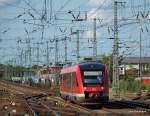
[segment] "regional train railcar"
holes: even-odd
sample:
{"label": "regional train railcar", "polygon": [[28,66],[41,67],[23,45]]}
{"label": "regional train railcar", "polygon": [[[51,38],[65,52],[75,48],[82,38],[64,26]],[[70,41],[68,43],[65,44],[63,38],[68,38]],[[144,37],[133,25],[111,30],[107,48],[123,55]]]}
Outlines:
{"label": "regional train railcar", "polygon": [[98,103],[99,102],[108,101],[108,95],[109,97],[108,88],[108,81],[107,76],[106,65],[103,64],[99,62],[93,61],[91,62],[86,62],[80,63],[76,65],[63,68],[61,71],[61,76],[60,89],[60,93],[63,98],[68,99],[75,102],[79,103],[90,102],[94,102]]}

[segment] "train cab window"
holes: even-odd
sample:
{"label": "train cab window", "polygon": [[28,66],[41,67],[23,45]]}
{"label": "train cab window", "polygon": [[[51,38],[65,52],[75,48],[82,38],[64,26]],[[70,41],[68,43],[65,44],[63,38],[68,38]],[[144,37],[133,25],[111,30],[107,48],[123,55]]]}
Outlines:
{"label": "train cab window", "polygon": [[83,80],[83,84],[84,86],[93,85],[103,85],[104,77],[104,72],[102,71],[84,71],[82,75],[83,78],[82,82]]}

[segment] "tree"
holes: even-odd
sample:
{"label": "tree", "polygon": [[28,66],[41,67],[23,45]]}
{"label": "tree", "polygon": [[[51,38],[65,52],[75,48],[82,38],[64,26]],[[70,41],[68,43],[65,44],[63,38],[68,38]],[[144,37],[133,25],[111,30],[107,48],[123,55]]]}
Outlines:
{"label": "tree", "polygon": [[108,73],[109,80],[112,82],[113,68],[113,56],[111,55],[106,56],[105,54],[101,56],[101,59],[102,63],[106,64]]}

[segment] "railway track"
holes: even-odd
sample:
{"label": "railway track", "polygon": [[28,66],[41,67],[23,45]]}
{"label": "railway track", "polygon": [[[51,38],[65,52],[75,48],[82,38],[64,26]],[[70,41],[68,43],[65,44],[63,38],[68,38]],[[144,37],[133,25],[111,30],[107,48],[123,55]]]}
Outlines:
{"label": "railway track", "polygon": [[118,104],[130,107],[134,109],[135,111],[144,113],[145,114],[150,114],[150,104],[143,103],[132,101],[117,101]]}
{"label": "railway track", "polygon": [[[43,94],[38,94],[40,95],[33,96],[29,96],[26,98],[25,98],[27,102],[28,108],[32,114],[32,115],[36,116],[36,113],[37,111],[34,105],[35,105],[35,103],[41,106],[41,109],[43,106],[45,110],[46,108],[46,113],[53,116],[91,116],[108,115],[118,115],[118,113],[116,112],[114,112],[108,109],[107,110],[105,109],[99,109],[99,111],[97,112],[92,109],[78,105],[79,104],[70,103],[72,102],[66,101],[64,100],[59,97],[54,96],[50,94],[49,95]],[[39,115],[43,114],[41,113],[43,112],[39,112]]]}
{"label": "railway track", "polygon": [[131,101],[112,101],[104,103],[104,107],[108,109],[114,108],[115,109],[127,109],[126,112],[127,110],[126,114],[130,114],[132,112],[133,113],[137,113],[146,114],[146,115],[150,114],[150,104],[143,103],[139,102]]}
{"label": "railway track", "polygon": [[25,102],[28,109],[28,110],[32,116],[38,116],[40,115],[43,116],[41,115],[45,116],[50,114],[50,110],[46,108],[44,107],[46,106],[44,106],[40,103],[39,98],[43,97],[43,95],[39,94],[41,95],[32,96],[25,98]]}
{"label": "railway track", "polygon": [[[37,88],[29,87],[21,85],[17,85],[17,84],[4,81],[0,81],[0,87],[2,90],[0,91],[1,101],[0,108],[4,113],[1,115],[6,115],[8,114],[15,115],[13,114],[18,115],[27,114],[28,116],[28,114],[32,116],[34,109],[32,112],[31,109],[29,106],[30,103],[24,99],[27,95],[28,96],[36,95],[40,93],[44,93],[47,92],[39,89],[39,91]],[[4,107],[7,106],[7,109],[2,110],[3,106]],[[38,104],[35,103],[36,106],[39,107]],[[15,105],[9,105],[13,103]],[[39,111],[43,109],[41,108],[40,108]],[[7,96],[5,95],[7,92]],[[8,100],[3,100],[6,99]]]}
{"label": "railway track", "polygon": [[37,90],[37,88],[27,87],[21,86],[23,85],[18,85],[9,83],[9,84],[4,82],[0,82],[0,87],[4,89],[0,91],[0,94],[4,93],[8,95],[10,95],[14,94],[16,99],[14,102],[17,104],[21,104],[17,107],[24,107],[24,110],[19,110],[26,113],[32,116],[44,115],[44,116],[48,115],[53,116],[87,116],[112,115],[118,116],[119,115],[126,115],[134,113],[135,114],[140,114],[138,113],[147,114],[145,115],[150,114],[149,108],[150,110],[150,104],[143,103],[135,101],[112,101],[104,103],[103,107],[102,108],[98,107],[97,109],[92,109],[88,107],[84,107],[77,104],[75,104],[60,98],[61,97],[54,96],[57,95],[53,92],[43,91],[42,89]]}
{"label": "railway track", "polygon": [[[81,116],[79,115],[83,116],[81,115],[86,116],[90,116],[91,113],[95,113],[91,110],[87,109],[83,107],[82,108],[78,106],[75,106],[73,103],[71,106],[71,103],[66,103],[66,101],[63,101],[63,100],[53,96],[52,96],[41,95],[43,94],[36,96],[31,96],[27,98],[25,98],[27,101],[28,107],[32,113],[32,115],[36,116],[35,113],[36,115],[36,111],[33,109],[35,109],[33,105],[31,105],[33,101],[34,104],[35,102],[40,105],[46,109],[47,109],[47,113],[51,114],[49,115],[60,116],[79,116],[77,115]],[[50,98],[51,99],[46,99],[46,97]],[[93,114],[93,115],[97,115],[95,114],[97,113]]]}
{"label": "railway track", "polygon": [[133,99],[131,100],[137,102],[150,104],[150,95],[145,95],[147,96],[140,96]]}
{"label": "railway track", "polygon": [[146,95],[148,96],[140,96],[133,99],[131,100],[138,101],[143,101],[149,99],[150,99],[150,96]]}
{"label": "railway track", "polygon": [[25,85],[20,84],[18,83],[14,83],[6,81],[0,81],[0,85],[1,85],[5,88],[7,88],[7,90],[13,91],[13,94],[16,90],[16,93],[24,94],[28,93],[37,94],[42,93],[40,94],[44,93],[42,94],[47,93],[49,92],[49,90],[43,89],[37,87],[33,87]]}
{"label": "railway track", "polygon": [[[24,104],[27,109],[28,113],[31,115],[35,116],[40,114],[41,115],[46,115],[50,114],[55,116],[62,115],[89,115],[94,112],[90,111],[84,108],[84,109],[78,106],[73,105],[65,101],[56,99],[59,97],[51,96],[55,94],[53,93],[50,94],[44,91],[40,91],[34,92],[32,91],[35,90],[29,87],[26,87],[14,84],[4,82],[0,82],[1,86],[2,86],[6,89],[10,91],[10,93],[17,95],[19,94],[21,96],[17,99],[22,99],[22,104]],[[50,101],[45,98],[48,96],[52,99]]]}

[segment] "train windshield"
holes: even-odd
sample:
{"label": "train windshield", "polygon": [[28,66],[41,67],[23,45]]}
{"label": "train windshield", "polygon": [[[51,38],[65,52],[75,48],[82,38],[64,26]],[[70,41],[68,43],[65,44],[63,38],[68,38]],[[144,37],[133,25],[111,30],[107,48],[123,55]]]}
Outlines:
{"label": "train windshield", "polygon": [[83,82],[84,86],[93,85],[103,85],[104,77],[104,72],[102,71],[84,71],[83,74]]}

